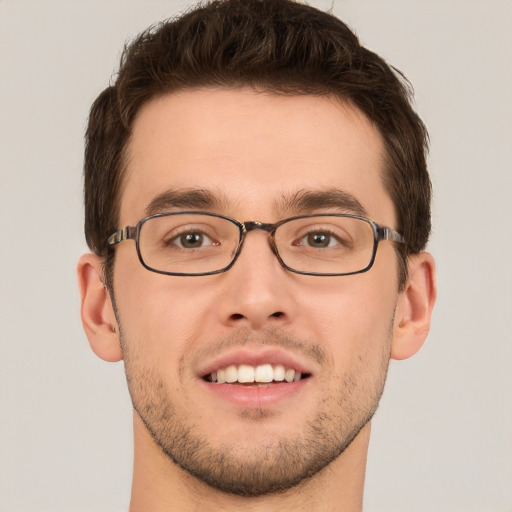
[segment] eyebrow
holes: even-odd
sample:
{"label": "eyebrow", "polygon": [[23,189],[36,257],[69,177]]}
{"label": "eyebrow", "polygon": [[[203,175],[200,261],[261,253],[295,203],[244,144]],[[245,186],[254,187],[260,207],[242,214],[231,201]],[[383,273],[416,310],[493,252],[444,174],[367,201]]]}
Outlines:
{"label": "eyebrow", "polygon": [[283,196],[277,204],[278,210],[287,215],[293,215],[312,212],[322,209],[333,209],[340,213],[347,213],[367,217],[367,211],[358,199],[351,193],[338,189],[328,189],[317,191],[305,190],[301,190],[290,196]]}
{"label": "eyebrow", "polygon": [[[274,203],[275,210],[282,216],[310,213],[324,209],[333,209],[340,213],[347,213],[362,216],[367,216],[367,211],[357,198],[351,193],[338,189],[328,189],[324,190],[301,190],[290,195],[284,195]],[[219,193],[204,189],[186,188],[188,189],[169,189],[153,198],[146,208],[146,215],[149,216],[178,209],[199,210],[225,212],[229,203],[226,197]]]}
{"label": "eyebrow", "polygon": [[181,208],[195,210],[222,210],[226,203],[226,199],[206,189],[191,189],[170,189],[158,195],[150,202],[146,208],[146,215],[148,216]]}

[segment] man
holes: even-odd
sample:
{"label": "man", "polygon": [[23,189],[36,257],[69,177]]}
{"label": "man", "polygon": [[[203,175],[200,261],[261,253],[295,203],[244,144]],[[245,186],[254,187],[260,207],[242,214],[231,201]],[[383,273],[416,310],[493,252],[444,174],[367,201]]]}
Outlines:
{"label": "man", "polygon": [[78,265],[84,327],[95,354],[108,361],[123,360],[134,409],[135,455],[130,511],[205,510],[284,510],[361,511],[370,422],[381,396],[390,358],[403,359],[417,353],[426,338],[436,294],[434,260],[424,250],[430,231],[430,183],[426,167],[426,130],[410,105],[407,84],[379,57],[363,48],[347,26],[331,15],[288,0],[227,0],[209,3],[141,34],[125,51],[115,83],[102,92],[92,107],[86,139],[85,168],[86,239],[93,253],[82,256]]}

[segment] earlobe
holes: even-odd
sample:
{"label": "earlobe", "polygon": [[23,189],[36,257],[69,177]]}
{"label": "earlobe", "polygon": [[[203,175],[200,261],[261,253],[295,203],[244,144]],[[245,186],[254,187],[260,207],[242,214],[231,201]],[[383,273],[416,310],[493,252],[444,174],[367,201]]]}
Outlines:
{"label": "earlobe", "polygon": [[408,269],[408,278],[403,290],[400,294],[395,314],[391,355],[392,359],[406,359],[418,352],[424,343],[430,328],[432,310],[436,299],[437,291],[435,271],[435,264],[432,256],[428,253],[423,252],[410,258]]}
{"label": "earlobe", "polygon": [[100,358],[110,362],[122,360],[122,354],[117,323],[115,317],[109,293],[104,284],[102,258],[90,253],[82,256],[79,260],[77,267],[77,272],[81,303],[81,316],[84,329],[92,349]]}

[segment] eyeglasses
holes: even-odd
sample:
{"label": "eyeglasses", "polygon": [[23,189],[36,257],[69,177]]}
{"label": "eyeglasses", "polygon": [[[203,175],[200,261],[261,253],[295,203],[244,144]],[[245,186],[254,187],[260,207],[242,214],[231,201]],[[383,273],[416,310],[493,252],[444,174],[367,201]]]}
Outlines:
{"label": "eyeglasses", "polygon": [[220,214],[205,212],[173,212],[153,215],[143,219],[135,226],[128,226],[113,233],[107,240],[110,247],[129,239],[135,240],[137,253],[141,264],[150,271],[173,276],[200,276],[221,273],[231,268],[240,254],[247,233],[254,230],[262,230],[269,233],[269,242],[271,249],[283,267],[293,273],[318,276],[339,276],[361,273],[369,270],[373,265],[379,242],[383,240],[405,243],[402,235],[392,229],[380,226],[370,219],[354,215],[342,214],[304,215],[289,218],[273,224],[254,221],[242,222]]}

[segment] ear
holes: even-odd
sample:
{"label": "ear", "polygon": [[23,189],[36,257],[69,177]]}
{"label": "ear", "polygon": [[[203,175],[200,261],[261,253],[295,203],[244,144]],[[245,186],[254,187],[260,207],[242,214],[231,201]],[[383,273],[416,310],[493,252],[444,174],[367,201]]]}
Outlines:
{"label": "ear", "polygon": [[437,289],[435,273],[435,264],[432,256],[428,253],[423,252],[410,258],[408,265],[408,277],[403,290],[400,294],[396,310],[393,331],[393,339],[390,356],[394,359],[406,359],[418,352],[424,343],[430,328],[432,311],[437,295]]}
{"label": "ear", "polygon": [[90,253],[82,256],[79,260],[77,267],[78,280],[81,302],[81,316],[84,329],[92,349],[100,358],[110,362],[118,361],[123,359],[119,336],[119,330],[115,316],[109,292],[104,284],[103,267],[103,260],[99,257]]}

